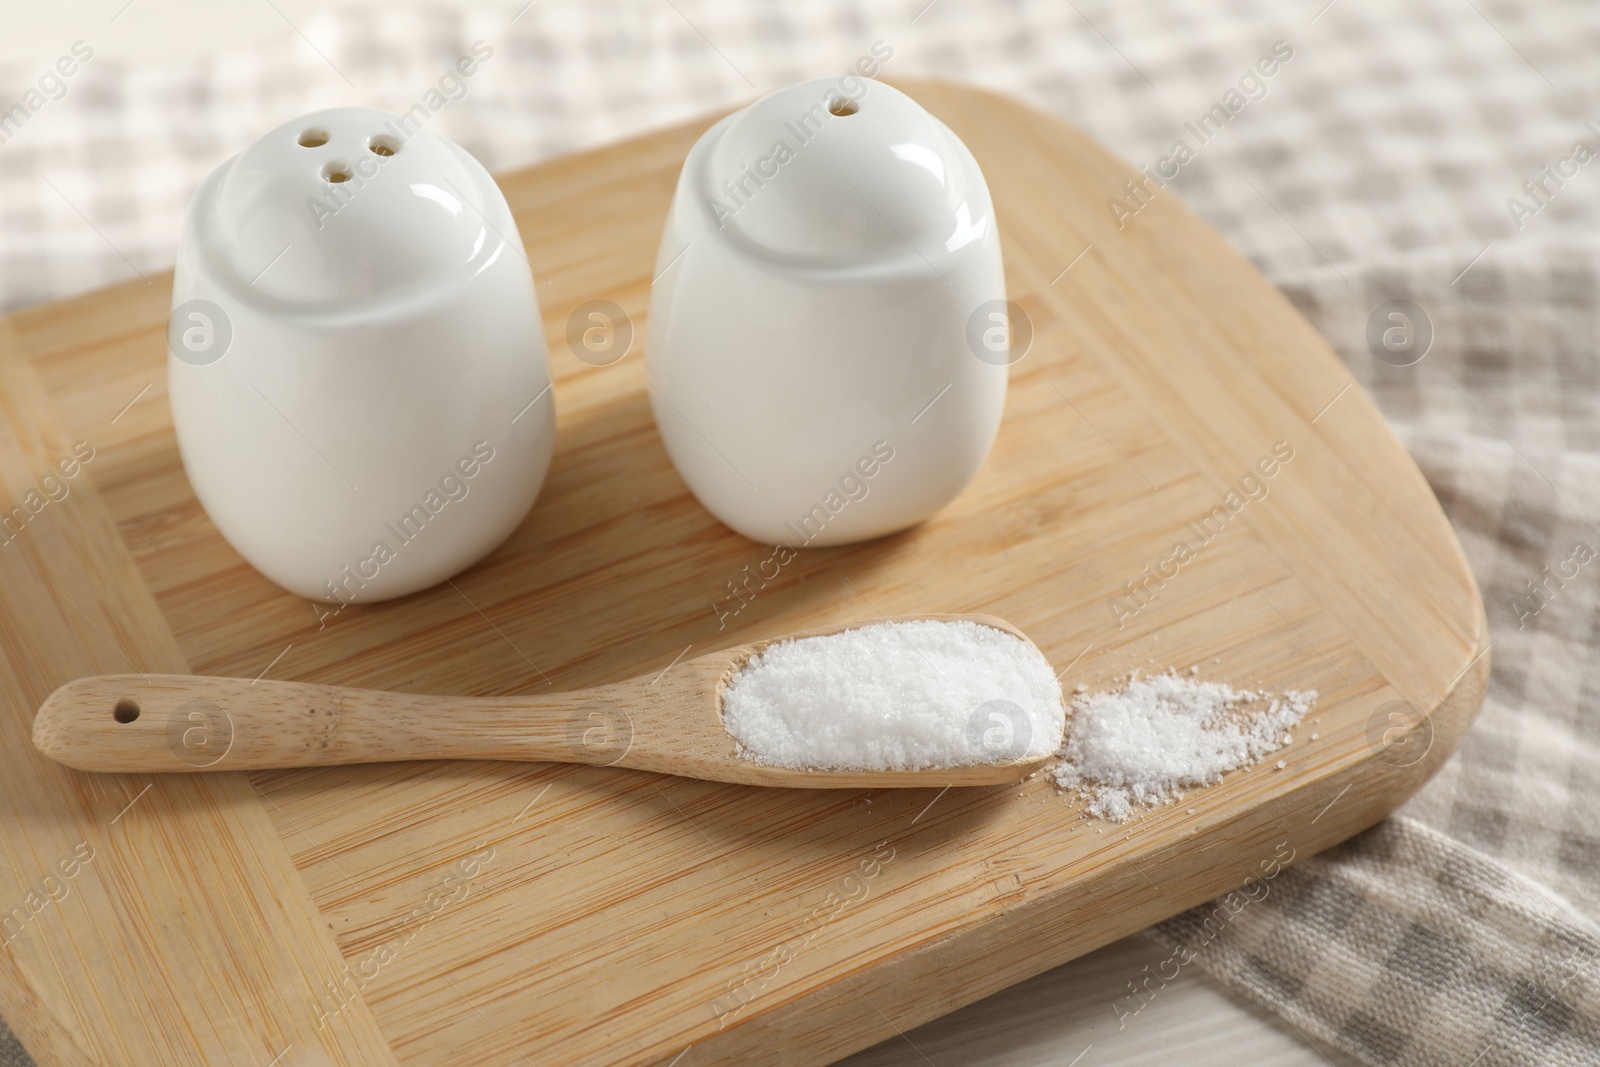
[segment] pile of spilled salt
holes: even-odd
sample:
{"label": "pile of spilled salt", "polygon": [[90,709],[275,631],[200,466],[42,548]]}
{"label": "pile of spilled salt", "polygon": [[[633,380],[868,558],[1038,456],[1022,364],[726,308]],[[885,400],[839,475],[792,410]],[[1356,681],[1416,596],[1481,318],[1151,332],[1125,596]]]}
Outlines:
{"label": "pile of spilled salt", "polygon": [[1139,806],[1170,803],[1188,789],[1216,783],[1227,772],[1256,763],[1292,740],[1287,731],[1299,722],[1316,698],[1316,692],[1287,691],[1280,696],[1180,677],[1170,672],[1131,680],[1121,691],[1083,695],[1073,702],[1069,735],[1053,773],[1057,785],[1087,794],[1089,813],[1121,823]]}
{"label": "pile of spilled salt", "polygon": [[1061,746],[1065,714],[1059,686],[1047,659],[1030,643],[1004,631],[967,620],[918,620],[875,624],[835,634],[778,641],[750,659],[730,680],[721,697],[725,725],[747,759],[783,767],[837,770],[915,770],[1044,757]]}

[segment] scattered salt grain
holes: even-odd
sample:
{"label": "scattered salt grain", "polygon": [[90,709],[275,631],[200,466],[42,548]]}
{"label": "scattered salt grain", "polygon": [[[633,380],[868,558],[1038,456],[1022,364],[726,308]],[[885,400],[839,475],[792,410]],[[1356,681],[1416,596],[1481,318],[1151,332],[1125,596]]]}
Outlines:
{"label": "scattered salt grain", "polygon": [[1179,676],[1171,672],[1132,679],[1120,691],[1079,696],[1072,704],[1068,735],[1053,773],[1058,786],[1085,793],[1091,814],[1122,823],[1139,807],[1170,803],[1188,789],[1217,783],[1226,772],[1259,762],[1282,745],[1287,730],[1299,722],[1318,695],[1314,692],[1289,691],[1277,696]]}
{"label": "scattered salt grain", "polygon": [[1286,768],[1286,762],[1282,760],[1278,760],[1276,764],[1276,768],[1280,770]]}
{"label": "scattered salt grain", "polygon": [[840,633],[779,641],[752,658],[732,677],[722,695],[723,720],[745,758],[782,767],[833,770],[915,770],[1042,757],[1057,749],[1062,741],[1065,712],[1053,668],[1032,644],[1004,631],[967,620],[917,620],[874,624]]}

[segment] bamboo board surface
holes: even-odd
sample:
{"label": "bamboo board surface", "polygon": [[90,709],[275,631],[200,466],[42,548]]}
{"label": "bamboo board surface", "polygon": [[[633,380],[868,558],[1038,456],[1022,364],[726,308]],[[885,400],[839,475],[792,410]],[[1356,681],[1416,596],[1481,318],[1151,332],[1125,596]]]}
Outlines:
{"label": "bamboo board surface", "polygon": [[[1035,338],[1013,373],[1003,429],[982,473],[959,499],[923,527],[861,546],[804,551],[744,603],[728,587],[772,553],[716,524],[678,479],[652,426],[639,347],[608,367],[584,365],[565,348],[567,315],[588,299],[614,300],[642,335],[656,245],[682,157],[710,119],[502,177],[536,275],[556,381],[557,453],[540,501],[504,547],[452,582],[401,600],[324,615],[251,571],[211,526],[183,477],[164,394],[168,276],[11,315],[0,329],[0,503],[10,507],[80,440],[94,449],[64,500],[44,507],[0,554],[0,728],[5,730],[0,892],[20,903],[81,839],[95,843],[62,899],[33,913],[0,954],[0,1009],[41,1062],[296,1063],[824,1063],[1054,966],[1240,884],[1287,850],[1307,856],[1371,825],[1415,790],[1456,745],[1479,706],[1488,669],[1483,608],[1452,531],[1419,473],[1330,349],[1270,284],[1168,193],[1118,229],[1105,203],[1136,172],[1059,122],[987,93],[939,83],[900,83],[967,142],[987,174],[999,216],[1010,295],[1031,317]],[[1073,688],[1172,666],[1242,685],[1318,689],[1317,721],[1271,762],[1121,827],[1099,823],[1044,781],[984,790],[769,791],[586,766],[422,763],[160,780],[125,812],[146,781],[71,773],[39,758],[26,741],[33,708],[52,687],[79,674],[137,669],[270,677],[420,692],[498,694],[577,688],[671,667],[679,656],[828,622],[927,612],[991,612],[1028,631]],[[1109,607],[1281,442],[1294,458],[1132,616]]]}

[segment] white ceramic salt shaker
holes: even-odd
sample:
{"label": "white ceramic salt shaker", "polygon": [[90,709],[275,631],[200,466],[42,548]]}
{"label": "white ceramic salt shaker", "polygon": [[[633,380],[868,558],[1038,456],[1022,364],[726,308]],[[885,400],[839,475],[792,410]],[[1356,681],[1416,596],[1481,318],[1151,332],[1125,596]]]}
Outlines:
{"label": "white ceramic salt shaker", "polygon": [[987,183],[969,150],[948,128],[905,94],[880,82],[850,77],[803,83],[775,92],[716,123],[693,147],[682,170],[660,248],[651,300],[647,362],[654,415],[676,468],[699,500],[723,522],[750,539],[797,548],[844,543],[883,535],[920,522],[952,500],[975,475],[989,450],[1001,418],[1011,351],[1000,248]]}
{"label": "white ceramic salt shaker", "polygon": [[545,346],[530,270],[508,204],[485,169],[458,145],[379,110],[340,108],[313,113],[272,130],[206,178],[190,205],[179,246],[169,333],[169,399],[184,467],[206,513],[238,553],[273,581],[301,596],[343,604],[395,597],[434,584],[479,560],[505,538],[527,513],[544,479],[552,451],[554,416]]}

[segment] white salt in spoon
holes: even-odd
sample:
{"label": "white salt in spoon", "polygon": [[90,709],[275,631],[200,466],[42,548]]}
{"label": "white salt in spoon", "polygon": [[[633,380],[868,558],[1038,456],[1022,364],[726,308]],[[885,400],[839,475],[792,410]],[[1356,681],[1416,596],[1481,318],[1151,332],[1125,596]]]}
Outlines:
{"label": "white salt in spoon", "polygon": [[[722,695],[730,680],[750,659],[778,641],[825,636],[883,624],[852,623],[713,652],[653,674],[583,690],[530,696],[478,697],[412,694],[281,681],[178,675],[111,675],[81,678],[60,687],[40,706],[32,734],[37,749],[63,764],[85,770],[111,772],[227,771],[446,758],[579,763],[624,767],[717,781],[780,787],[837,788],[913,787],[1012,784],[1041,767],[1055,745],[1018,754],[1014,747],[972,744],[945,765],[914,769],[805,769],[762,763],[744,753],[723,723]],[[1046,673],[1049,663],[1025,635],[998,617],[921,615],[920,620],[974,623],[1010,634],[1037,655]]]}

